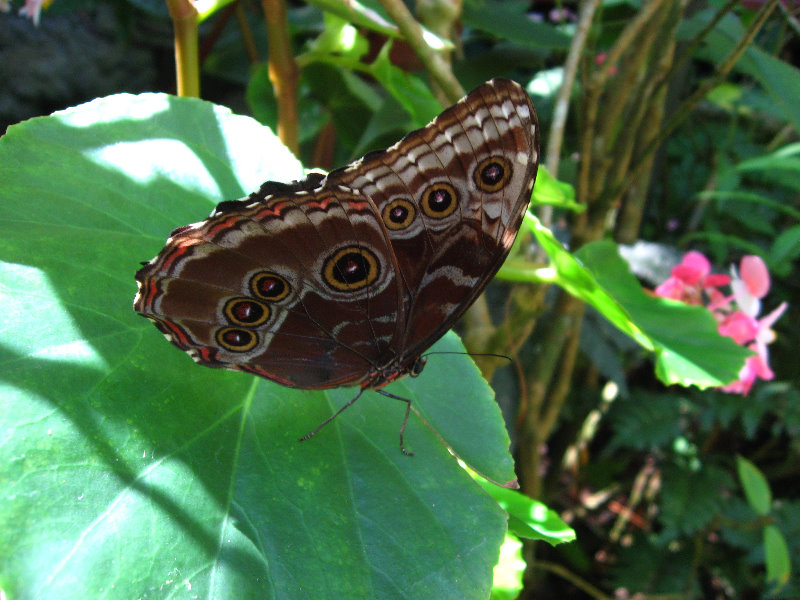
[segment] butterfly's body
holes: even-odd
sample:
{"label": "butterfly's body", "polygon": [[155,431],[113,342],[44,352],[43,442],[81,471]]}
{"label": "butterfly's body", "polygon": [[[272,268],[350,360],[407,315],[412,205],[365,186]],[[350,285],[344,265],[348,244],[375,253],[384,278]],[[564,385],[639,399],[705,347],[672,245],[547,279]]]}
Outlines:
{"label": "butterfly's body", "polygon": [[222,202],[207,220],[174,230],[161,253],[136,273],[139,288],[133,308],[156,323],[167,338],[201,364],[250,372],[290,387],[317,389],[355,385],[375,390],[402,376],[418,374],[424,364],[421,354],[447,331],[477,297],[502,264],[514,240],[530,198],[538,161],[538,129],[532,104],[520,86],[507,80],[493,80],[478,88],[427,125],[386,150],[375,152],[326,176],[315,174],[292,184],[267,183],[244,200]]}

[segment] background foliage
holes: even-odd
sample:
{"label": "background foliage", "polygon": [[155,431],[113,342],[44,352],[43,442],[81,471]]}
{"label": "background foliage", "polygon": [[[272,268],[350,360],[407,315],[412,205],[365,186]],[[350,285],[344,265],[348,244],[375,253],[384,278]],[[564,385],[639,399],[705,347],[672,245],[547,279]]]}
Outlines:
{"label": "background foliage", "polygon": [[[443,1],[394,2],[177,2],[57,0],[40,15],[39,27],[11,12],[0,18],[0,110],[1,127],[114,92],[166,91],[201,96],[253,116],[278,134],[208,103],[159,94],[113,96],[12,127],[0,140],[0,295],[7,323],[2,333],[0,587],[9,598],[161,597],[502,598],[793,598],[800,594],[790,557],[800,556],[798,333],[798,257],[800,246],[800,88],[797,9],[779,2],[592,2],[557,4],[479,0]],[[196,368],[129,309],[136,263],[156,254],[171,228],[201,219],[215,202],[242,196],[267,179],[290,180],[306,167],[335,168],[420,126],[470,88],[494,76],[513,77],[532,94],[543,130],[543,162],[534,195],[534,209],[500,278],[458,326],[469,352],[509,355],[510,361],[479,358],[479,366],[496,390],[511,440],[486,386],[466,357],[432,356],[422,378],[395,383],[394,393],[410,398],[432,429],[413,416],[406,441],[417,455],[409,460],[395,449],[402,408],[367,396],[310,442],[294,443],[350,397],[352,389],[320,394],[286,390],[245,376]],[[709,312],[648,296],[688,249],[701,250],[724,272],[746,254],[761,255],[773,276],[763,313],[788,300],[769,358],[776,377],[741,397],[713,389],[734,379],[746,354],[717,333]],[[513,481],[509,441],[523,495],[487,482]],[[177,88],[172,70],[173,40],[179,47]],[[482,487],[451,458],[461,457]],[[438,350],[460,348],[450,335]]]}

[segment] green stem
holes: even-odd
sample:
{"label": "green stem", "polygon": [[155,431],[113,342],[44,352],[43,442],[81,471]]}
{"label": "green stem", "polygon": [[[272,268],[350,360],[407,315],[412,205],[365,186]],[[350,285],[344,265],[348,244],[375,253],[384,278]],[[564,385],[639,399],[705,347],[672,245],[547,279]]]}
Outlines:
{"label": "green stem", "polygon": [[379,0],[386,12],[396,24],[406,40],[422,62],[434,80],[451,103],[458,101],[465,93],[463,88],[453,74],[449,63],[425,41],[422,28],[412,15],[402,0]]}
{"label": "green stem", "polygon": [[198,34],[198,14],[193,4],[188,0],[167,0],[168,10],[173,23],[174,34],[176,69],[176,88],[178,96],[191,97],[200,97],[199,70]]}

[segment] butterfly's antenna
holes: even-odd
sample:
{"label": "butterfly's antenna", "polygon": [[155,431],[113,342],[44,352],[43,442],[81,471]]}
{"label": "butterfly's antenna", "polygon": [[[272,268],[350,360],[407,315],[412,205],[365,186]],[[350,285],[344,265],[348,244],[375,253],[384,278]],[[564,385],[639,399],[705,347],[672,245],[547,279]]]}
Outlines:
{"label": "butterfly's antenna", "polygon": [[510,362],[512,361],[511,357],[505,355],[490,353],[476,353],[466,352],[444,351],[432,351],[434,352],[429,352],[423,355],[423,359],[435,354],[445,354],[466,355],[472,357],[490,357],[501,358],[509,361]]}
{"label": "butterfly's antenna", "polygon": [[305,441],[317,434],[321,429],[332,421],[345,410],[355,403],[362,394],[365,388],[362,388],[353,398],[340,408],[332,415],[326,419],[312,431],[299,439],[300,442]]}
{"label": "butterfly's antenna", "polygon": [[376,389],[375,391],[380,394],[406,403],[406,410],[402,425],[401,426],[399,434],[400,442],[400,451],[407,456],[413,456],[414,453],[406,449],[404,443],[404,433],[409,417],[411,409],[411,400],[409,399],[394,395],[381,389]]}

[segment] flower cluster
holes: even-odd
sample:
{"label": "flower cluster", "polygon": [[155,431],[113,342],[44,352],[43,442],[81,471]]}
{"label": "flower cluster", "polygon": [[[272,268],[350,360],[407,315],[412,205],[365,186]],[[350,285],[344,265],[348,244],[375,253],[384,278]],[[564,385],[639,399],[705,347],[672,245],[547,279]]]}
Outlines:
{"label": "flower cluster", "polygon": [[[19,9],[19,15],[29,17],[35,26],[39,25],[41,11],[43,7],[47,7],[53,0],[25,0],[24,6]],[[0,0],[0,12],[6,13],[11,11],[12,7],[9,0]]]}
{"label": "flower cluster", "polygon": [[[691,251],[685,255],[681,263],[673,268],[670,277],[655,289],[656,295],[681,301],[689,304],[706,306],[713,314],[718,324],[718,330],[721,335],[730,337],[737,343],[754,351],[755,355],[749,357],[739,373],[737,380],[720,388],[726,392],[747,395],[756,379],[770,380],[775,376],[768,364],[768,346],[776,337],[771,327],[788,307],[785,302],[767,315],[759,319],[761,300],[769,292],[770,280],[768,269],[762,259],[753,255],[743,257],[737,270],[735,266],[731,266],[731,275],[712,274],[710,261],[701,252]],[[730,286],[731,294],[726,296],[721,289],[724,286]]]}

